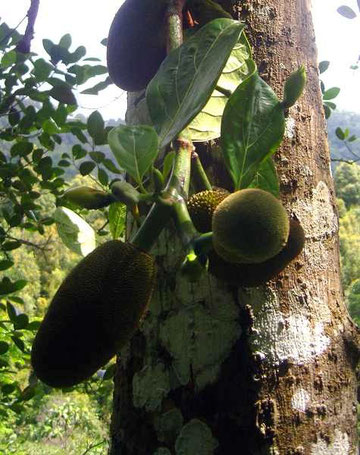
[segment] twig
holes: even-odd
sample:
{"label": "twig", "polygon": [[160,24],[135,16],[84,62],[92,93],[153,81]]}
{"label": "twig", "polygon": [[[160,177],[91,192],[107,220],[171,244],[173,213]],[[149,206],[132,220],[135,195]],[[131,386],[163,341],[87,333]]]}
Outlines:
{"label": "twig", "polygon": [[22,38],[16,46],[16,50],[22,53],[30,53],[30,48],[31,42],[34,36],[34,26],[36,19],[38,13],[40,0],[31,0],[31,3],[28,12],[27,11],[28,23],[25,32]]}
{"label": "twig", "polygon": [[105,443],[107,441],[105,440],[104,440],[99,443],[94,444],[88,447],[81,455],[85,455],[91,450],[94,448],[95,448]]}

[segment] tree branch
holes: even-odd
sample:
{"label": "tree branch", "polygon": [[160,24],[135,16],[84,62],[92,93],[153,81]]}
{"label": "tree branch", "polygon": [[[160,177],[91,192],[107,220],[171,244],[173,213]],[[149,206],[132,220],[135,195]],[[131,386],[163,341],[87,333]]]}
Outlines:
{"label": "tree branch", "polygon": [[39,8],[40,0],[31,0],[31,3],[28,12],[27,11],[28,23],[24,35],[17,45],[16,50],[22,53],[30,53],[30,48],[31,42],[34,36],[34,26],[38,12]]}

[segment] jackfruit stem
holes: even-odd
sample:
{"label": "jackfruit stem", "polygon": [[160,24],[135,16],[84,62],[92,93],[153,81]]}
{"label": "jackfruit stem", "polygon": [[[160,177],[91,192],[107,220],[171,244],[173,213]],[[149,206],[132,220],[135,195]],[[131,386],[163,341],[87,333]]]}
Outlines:
{"label": "jackfruit stem", "polygon": [[[179,227],[179,234],[183,242],[187,245],[194,234],[197,234],[188,213],[184,198],[187,199],[190,181],[191,161],[191,155],[193,148],[192,142],[187,139],[186,130],[181,132],[174,142],[174,147],[176,152],[174,168],[173,172],[163,196],[151,208],[146,218],[139,229],[132,238],[131,241],[134,245],[146,251],[150,251],[169,219],[172,213],[174,213]],[[183,40],[182,29],[182,9],[186,0],[169,0],[167,11],[167,32],[168,52],[180,46]]]}
{"label": "jackfruit stem", "polygon": [[208,178],[200,160],[199,156],[196,152],[192,152],[192,166],[193,178],[195,181],[197,188],[197,192],[204,190],[212,190],[212,186]]}
{"label": "jackfruit stem", "polygon": [[173,205],[173,213],[174,219],[177,229],[179,235],[183,246],[187,249],[192,248],[191,245],[195,238],[199,237],[199,233],[195,228],[189,214],[185,200],[181,196]]}

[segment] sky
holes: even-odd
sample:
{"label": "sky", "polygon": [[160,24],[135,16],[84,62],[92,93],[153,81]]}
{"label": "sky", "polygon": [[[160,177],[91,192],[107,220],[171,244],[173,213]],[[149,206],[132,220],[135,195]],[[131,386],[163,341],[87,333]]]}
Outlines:
{"label": "sky", "polygon": [[[360,69],[356,71],[350,69],[350,66],[355,64],[360,54],[360,13],[357,6],[357,0],[312,0],[313,10],[313,17],[317,40],[319,61],[324,60],[330,60],[330,67],[321,77],[327,89],[335,85],[341,88],[340,95],[334,100],[340,110],[348,110],[360,113]],[[40,0],[40,8],[35,27],[36,34],[32,46],[33,51],[43,55],[42,39],[47,38],[57,43],[62,36],[67,33],[71,33],[74,48],[80,45],[85,45],[88,51],[87,56],[105,59],[105,47],[100,45],[100,41],[107,36],[112,19],[123,0],[102,0],[101,4],[95,1],[87,0],[62,0],[58,2],[51,0]],[[89,114],[97,108],[105,118],[124,118],[126,107],[126,94],[113,85],[104,91],[98,96],[82,96],[79,103],[85,115]],[[15,27],[25,15],[30,4],[30,0],[0,0],[0,16],[10,27]],[[343,3],[351,7],[359,14],[356,18],[351,20],[344,18],[337,13],[336,9]],[[24,31],[26,24],[26,19],[19,28],[20,33]]]}

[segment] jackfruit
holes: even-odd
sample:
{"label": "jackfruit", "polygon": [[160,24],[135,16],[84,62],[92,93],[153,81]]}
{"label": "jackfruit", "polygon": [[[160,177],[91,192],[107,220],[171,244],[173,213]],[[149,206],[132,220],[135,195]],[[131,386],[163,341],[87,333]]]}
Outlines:
{"label": "jackfruit", "polygon": [[37,333],[32,347],[31,360],[35,373],[40,380],[53,387],[70,387],[88,378],[111,359],[130,338],[138,326],[139,321],[145,312],[153,291],[155,279],[155,263],[152,257],[131,244],[113,240],[98,247],[75,267],[61,285],[53,299]]}
{"label": "jackfruit", "polygon": [[226,262],[212,250],[209,254],[209,262],[208,271],[217,278],[229,284],[246,287],[251,287],[258,286],[265,283],[279,274],[293,259],[299,255],[303,248],[305,241],[305,235],[300,223],[296,220],[290,220],[290,230],[288,240],[286,246],[275,256],[262,263],[256,264],[237,264]]}
{"label": "jackfruit", "polygon": [[198,232],[203,233],[210,232],[212,229],[212,216],[217,205],[225,199],[230,194],[227,190],[220,188],[213,190],[206,190],[192,195],[189,199],[187,203],[188,210],[193,223]]}
{"label": "jackfruit", "polygon": [[78,187],[72,188],[66,191],[63,196],[64,199],[77,205],[83,208],[90,209],[99,209],[108,206],[113,200],[113,196],[105,192],[90,187],[84,186],[80,186]]}
{"label": "jackfruit", "polygon": [[168,0],[126,0],[115,15],[109,32],[107,46],[107,62],[109,74],[115,84],[126,91],[138,91],[144,89],[155,74],[166,55],[166,30],[165,15]]}
{"label": "jackfruit", "polygon": [[212,220],[213,242],[215,251],[227,262],[244,263],[261,263],[278,254],[287,243],[289,232],[289,220],[286,212],[280,201],[271,194],[260,189],[244,189],[231,194],[218,205],[214,212]]}

